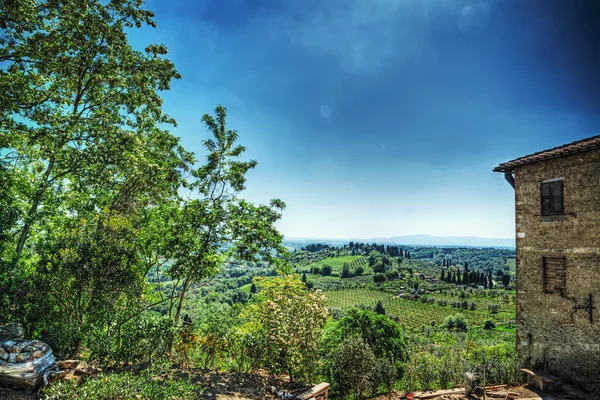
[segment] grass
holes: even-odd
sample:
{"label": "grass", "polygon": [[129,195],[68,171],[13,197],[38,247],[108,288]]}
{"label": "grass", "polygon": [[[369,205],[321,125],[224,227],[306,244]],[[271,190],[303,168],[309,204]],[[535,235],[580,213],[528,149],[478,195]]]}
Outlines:
{"label": "grass", "polygon": [[[374,307],[380,300],[388,314],[399,317],[401,323],[408,327],[417,328],[423,325],[429,325],[433,320],[437,324],[441,324],[446,316],[462,312],[470,326],[482,326],[486,319],[492,319],[498,324],[508,320],[515,320],[515,308],[514,303],[504,303],[496,299],[484,297],[474,297],[467,299],[460,299],[456,297],[434,294],[430,297],[447,300],[449,304],[445,306],[441,306],[436,303],[431,304],[400,298],[395,298],[389,293],[371,289],[347,289],[325,292],[327,299],[327,306],[345,309],[361,305]],[[469,306],[473,302],[477,305],[476,310],[463,310],[450,307],[450,301],[468,301]],[[486,305],[490,303],[500,304],[500,312],[496,314],[490,314]]]}

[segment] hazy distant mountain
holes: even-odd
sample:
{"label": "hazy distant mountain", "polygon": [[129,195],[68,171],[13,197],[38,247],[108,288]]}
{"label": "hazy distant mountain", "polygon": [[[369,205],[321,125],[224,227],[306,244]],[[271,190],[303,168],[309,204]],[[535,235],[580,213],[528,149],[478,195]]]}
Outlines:
{"label": "hazy distant mountain", "polygon": [[384,238],[358,239],[330,239],[308,238],[286,238],[286,242],[293,242],[294,244],[305,243],[321,243],[335,245],[347,244],[350,241],[356,241],[366,243],[409,245],[440,246],[458,246],[481,247],[515,247],[515,238],[488,238],[465,236],[455,236],[443,237],[424,234],[413,235],[399,236]]}

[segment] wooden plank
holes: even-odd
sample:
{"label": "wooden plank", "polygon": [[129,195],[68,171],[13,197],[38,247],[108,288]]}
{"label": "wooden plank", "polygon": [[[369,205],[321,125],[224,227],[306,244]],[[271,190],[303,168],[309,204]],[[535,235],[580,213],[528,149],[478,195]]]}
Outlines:
{"label": "wooden plank", "polygon": [[417,399],[431,399],[439,396],[457,394],[465,393],[465,389],[463,388],[456,388],[454,389],[443,390],[432,392],[418,392],[414,393],[414,398]]}
{"label": "wooden plank", "polygon": [[325,382],[322,382],[303,393],[297,396],[296,399],[301,400],[308,400],[313,398],[329,390],[330,386],[330,384]]}

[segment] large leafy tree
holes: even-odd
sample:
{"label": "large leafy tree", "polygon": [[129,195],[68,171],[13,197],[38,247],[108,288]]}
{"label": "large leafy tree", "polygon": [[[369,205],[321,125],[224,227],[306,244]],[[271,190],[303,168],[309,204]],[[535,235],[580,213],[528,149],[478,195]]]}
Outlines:
{"label": "large leafy tree", "polygon": [[[161,124],[174,124],[174,119],[163,113],[160,91],[169,89],[171,81],[180,77],[172,62],[165,57],[167,50],[163,45],[153,44],[140,51],[133,49],[128,40],[125,30],[155,25],[152,12],[143,8],[140,0],[66,0],[60,1],[0,0],[0,60],[3,66],[0,70],[0,158],[8,173],[22,178],[13,193],[21,206],[22,214],[10,255],[14,267],[20,261],[30,234],[48,218],[65,210],[61,208],[68,199],[78,212],[106,207],[121,208],[135,206],[134,197],[148,201],[167,190],[176,190],[179,179],[176,172],[190,156],[179,147],[178,140],[160,128]],[[114,204],[115,196],[126,203]]]}

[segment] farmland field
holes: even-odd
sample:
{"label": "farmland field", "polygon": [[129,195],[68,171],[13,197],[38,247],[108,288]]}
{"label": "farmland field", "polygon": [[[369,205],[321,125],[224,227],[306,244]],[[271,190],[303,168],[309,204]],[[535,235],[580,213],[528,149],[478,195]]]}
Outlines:
{"label": "farmland field", "polygon": [[[498,325],[515,319],[515,307],[513,302],[504,302],[500,299],[484,297],[474,297],[465,299],[444,295],[434,294],[428,297],[436,298],[436,303],[432,304],[401,298],[394,298],[391,293],[370,289],[358,288],[354,289],[337,290],[325,292],[328,307],[332,307],[345,309],[361,305],[373,307],[381,301],[387,313],[400,319],[400,323],[410,327],[417,328],[424,324],[429,325],[433,320],[437,324],[441,324],[446,316],[458,313],[462,313],[468,321],[470,326],[474,327],[483,325],[486,319],[493,319]],[[476,304],[476,310],[463,310],[451,307],[451,301],[467,301],[470,307],[471,302]],[[491,303],[499,304],[499,312],[495,314],[489,314],[487,306]],[[448,306],[437,305],[437,299],[447,300]]]}
{"label": "farmland field", "polygon": [[323,259],[315,263],[311,264],[306,268],[303,269],[309,270],[313,267],[317,266],[321,268],[325,265],[328,265],[332,267],[333,272],[339,273],[342,269],[344,263],[348,263],[353,268],[360,265],[366,268],[367,264],[365,257],[359,256],[342,256],[340,257],[331,257]]}
{"label": "farmland field", "polygon": [[506,263],[509,268],[510,272],[514,274],[516,271],[516,259],[512,258],[509,259],[508,258]]}

